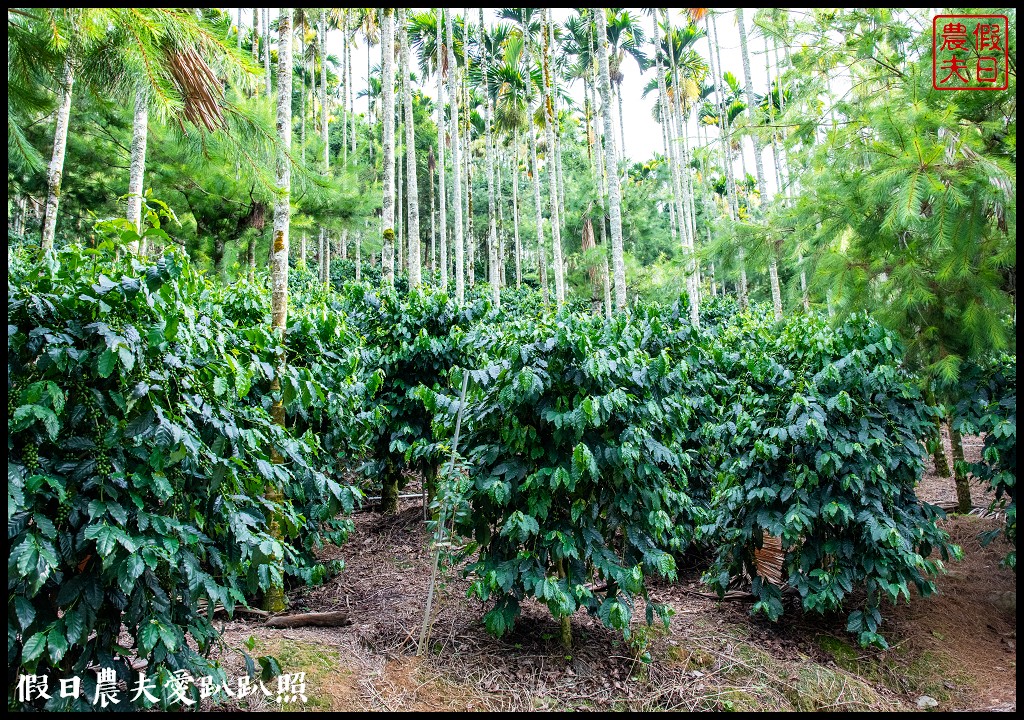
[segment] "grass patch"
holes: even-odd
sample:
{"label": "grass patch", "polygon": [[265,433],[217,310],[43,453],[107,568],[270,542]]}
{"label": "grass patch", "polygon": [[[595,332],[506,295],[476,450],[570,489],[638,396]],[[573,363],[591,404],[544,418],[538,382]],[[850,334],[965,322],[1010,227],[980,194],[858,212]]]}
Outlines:
{"label": "grass patch", "polygon": [[[269,655],[276,658],[283,672],[291,674],[306,672],[305,684],[306,702],[274,704],[282,711],[337,711],[361,709],[355,684],[355,672],[343,665],[337,648],[305,640],[275,639],[258,641],[251,655]],[[275,679],[266,684],[271,691],[276,693],[278,683]],[[275,701],[273,696],[268,701]]]}

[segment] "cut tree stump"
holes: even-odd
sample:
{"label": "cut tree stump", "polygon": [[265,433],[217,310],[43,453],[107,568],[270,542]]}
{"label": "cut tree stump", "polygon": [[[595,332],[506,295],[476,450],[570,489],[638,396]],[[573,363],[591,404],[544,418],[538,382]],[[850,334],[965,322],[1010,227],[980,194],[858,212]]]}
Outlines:
{"label": "cut tree stump", "polygon": [[337,627],[351,624],[352,620],[347,612],[341,611],[333,611],[329,612],[307,613],[271,617],[265,624],[266,628],[293,628],[306,626],[329,627]]}

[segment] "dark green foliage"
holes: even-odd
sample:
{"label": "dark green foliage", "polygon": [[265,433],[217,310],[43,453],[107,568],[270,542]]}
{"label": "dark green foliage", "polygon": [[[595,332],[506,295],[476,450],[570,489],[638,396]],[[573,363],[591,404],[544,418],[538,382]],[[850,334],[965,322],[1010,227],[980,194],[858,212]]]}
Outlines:
{"label": "dark green foliage", "polygon": [[[990,484],[996,495],[994,506],[1006,510],[1005,536],[1015,547],[1016,529],[1015,482],[1017,467],[1016,456],[1016,356],[1004,355],[983,365],[973,365],[963,373],[957,386],[961,400],[954,410],[954,424],[965,434],[983,434],[985,439],[980,462],[969,464],[969,471],[980,479]],[[1015,570],[1015,548],[1007,556],[1006,563]],[[990,542],[998,533],[992,532],[983,535],[984,542]]]}
{"label": "dark green foliage", "polygon": [[[90,666],[113,667],[122,681],[129,678],[133,656],[147,658],[160,675],[157,687],[176,669],[223,679],[224,671],[206,658],[217,636],[209,609],[221,603],[229,612],[285,575],[306,584],[318,582],[327,573],[310,552],[323,539],[341,542],[349,526],[334,516],[352,508],[358,493],[321,472],[317,437],[309,432],[300,437],[272,423],[268,410],[278,344],[265,319],[269,301],[266,291],[244,283],[229,289],[208,283],[181,255],[171,252],[152,264],[113,261],[106,250],[86,251],[73,245],[39,263],[12,262],[8,288],[9,491],[9,673],[30,672],[58,677],[81,674],[86,697],[92,697]],[[334,408],[308,369],[289,365],[281,379],[289,415],[305,417],[317,403]],[[285,499],[278,504],[263,497],[271,484],[281,490]],[[304,360],[327,353],[307,339]],[[268,530],[271,516],[281,524],[283,543]],[[272,447],[287,459],[285,464],[272,463]]]}
{"label": "dark green foliage", "polygon": [[[666,549],[682,550],[690,543],[693,527],[687,493],[687,429],[693,414],[686,397],[688,369],[665,350],[647,353],[648,327],[620,316],[611,322],[565,313],[536,320],[505,321],[501,327],[480,328],[475,344],[489,348],[492,363],[470,373],[472,390],[464,420],[464,447],[471,481],[455,529],[473,539],[480,553],[469,569],[477,575],[470,593],[495,605],[485,618],[488,629],[499,636],[511,629],[523,598],[536,597],[556,616],[566,616],[583,607],[626,635],[637,597],[647,598],[644,578],[651,573],[674,578],[676,560]],[[445,425],[453,421],[458,401],[436,393],[420,392]],[[647,622],[665,609],[647,601]],[[596,592],[587,586],[601,580],[608,588]]]}
{"label": "dark green foliage", "polygon": [[911,583],[923,596],[935,591],[931,578],[942,566],[930,556],[934,548],[945,558],[950,550],[946,535],[933,523],[942,512],[918,501],[913,490],[926,458],[922,440],[933,431],[936,409],[923,402],[917,382],[901,368],[901,347],[891,334],[863,316],[854,317],[834,331],[819,321],[800,316],[779,327],[742,319],[722,334],[716,354],[724,373],[735,380],[723,405],[726,411],[715,431],[721,471],[711,508],[711,523],[702,531],[717,549],[717,559],[707,578],[722,593],[733,576],[745,571],[753,576],[754,608],[775,620],[783,611],[780,589],[758,576],[751,558],[765,531],[782,539],[786,581],[798,591],[805,611],[837,612],[856,587],[865,590],[864,606],[849,615],[848,629],[859,634],[862,643],[885,644],[880,632],[879,600],[908,597]]}
{"label": "dark green foliage", "polygon": [[363,333],[366,353],[365,366],[380,373],[380,387],[366,411],[371,424],[370,455],[364,469],[366,476],[400,488],[406,483],[405,471],[413,469],[422,472],[429,484],[433,479],[441,460],[443,450],[435,446],[431,430],[431,418],[414,394],[418,387],[438,388],[452,367],[465,364],[467,348],[463,347],[462,338],[467,328],[488,310],[486,301],[460,308],[444,293],[427,289],[418,290],[405,295],[390,291],[376,294],[363,285],[349,285],[344,308],[350,313],[351,322]]}

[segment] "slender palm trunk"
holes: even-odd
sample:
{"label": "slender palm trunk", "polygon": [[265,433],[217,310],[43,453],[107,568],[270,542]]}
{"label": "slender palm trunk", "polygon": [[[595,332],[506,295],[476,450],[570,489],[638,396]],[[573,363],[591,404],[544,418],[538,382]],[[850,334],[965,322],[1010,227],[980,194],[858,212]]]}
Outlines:
{"label": "slender palm trunk", "polygon": [[620,129],[620,139],[621,143],[622,157],[625,157],[625,138],[624,131],[623,108],[623,100],[621,92],[621,82],[615,87],[615,93],[617,97],[618,112]]}
{"label": "slender palm trunk", "polygon": [[536,249],[536,258],[539,282],[541,287],[543,301],[546,305],[549,301],[548,293],[547,262],[543,224],[543,212],[536,137],[536,127],[533,119],[535,110],[531,96],[529,118],[529,151],[531,159],[531,168],[535,215]]}
{"label": "slender palm trunk", "polygon": [[[715,84],[718,107],[719,124],[719,136],[726,178],[727,195],[730,217],[734,219],[738,217],[738,203],[737,190],[732,165],[728,126],[727,110],[724,101],[724,92],[722,88],[722,70],[717,31],[717,22],[714,12],[709,12],[705,19],[708,41],[713,52],[709,53]],[[737,287],[741,308],[747,308],[748,292],[745,264],[745,249],[740,243],[737,249],[739,271],[739,279]]]}
{"label": "slender palm trunk", "polygon": [[[277,178],[276,183],[278,191],[275,202],[272,271],[272,328],[279,337],[281,349],[285,345],[284,336],[286,331],[288,298],[288,265],[290,210],[290,160],[287,153],[291,143],[291,81],[292,73],[291,8],[281,8],[279,23],[279,50],[277,114],[276,128],[279,142],[276,161]],[[282,399],[280,378],[284,371],[286,359],[282,349],[277,359],[278,366],[271,390],[276,399],[271,408],[271,415],[276,425],[285,426],[285,410]],[[282,579],[275,580],[264,596],[264,609],[278,613],[286,607]],[[267,499],[276,502],[284,500],[280,489],[271,483],[266,490]],[[273,518],[269,529],[272,536],[281,538],[281,531],[278,518]],[[275,445],[271,452],[273,461],[279,465],[285,462]],[[279,559],[274,561],[278,566],[274,574],[280,578],[283,572]]]}
{"label": "slender palm trunk", "polygon": [[70,57],[64,63],[63,76],[56,119],[53,148],[47,174],[47,195],[42,226],[41,246],[44,250],[53,248],[63,171],[63,167],[67,141],[75,71]]}
{"label": "slender palm trunk", "polygon": [[[669,118],[670,158],[677,209],[677,217],[680,233],[680,238],[686,258],[686,283],[690,301],[689,306],[690,320],[695,327],[699,327],[700,290],[698,269],[694,253],[695,247],[694,226],[692,208],[687,192],[689,188],[686,177],[688,172],[685,124],[686,120],[682,108],[682,99],[683,86],[675,56],[674,47],[669,54],[673,88],[670,100]],[[674,36],[667,10],[662,9],[663,18],[671,43]]]}
{"label": "slender palm trunk", "polygon": [[258,68],[260,64],[260,8],[252,8],[252,63]]}
{"label": "slender palm trunk", "polygon": [[[442,8],[436,8],[436,15],[437,24],[436,33],[436,48],[437,96],[438,160],[437,164],[439,187],[439,236],[440,258],[440,279],[442,291],[447,292],[449,280],[448,271],[447,216],[446,182],[445,171],[445,157],[444,92],[443,71],[444,61],[441,55],[444,46],[442,40],[442,16],[444,12]],[[450,67],[449,72],[454,72],[454,67]]]}
{"label": "slender palm trunk", "polygon": [[242,45],[242,15],[243,9],[238,7],[237,12],[237,49],[239,53],[241,53]]}
{"label": "slender palm trunk", "polygon": [[543,38],[542,59],[544,83],[546,116],[545,128],[548,150],[547,162],[549,173],[552,239],[556,304],[560,307],[565,301],[565,289],[560,231],[560,202],[557,178],[558,158],[555,143],[555,128],[554,95],[556,90],[552,83],[552,77],[550,53],[550,46],[553,42],[553,29],[548,9],[541,9]]}
{"label": "slender palm trunk", "polygon": [[328,123],[329,114],[327,108],[328,98],[327,87],[326,44],[327,25],[326,20],[326,11],[321,8],[319,24],[319,51],[321,63],[320,73],[321,133],[321,138],[323,149],[324,175],[328,174],[330,169]]}
{"label": "slender palm trunk", "polygon": [[[301,80],[302,86],[300,90],[300,155],[303,166],[305,162],[306,138],[306,79],[309,73],[302,69],[301,74]],[[305,36],[305,32],[299,32],[300,55],[299,60],[300,64],[304,61],[306,53]]]}
{"label": "slender palm trunk", "polygon": [[[148,97],[145,89],[140,86],[136,91],[132,138],[130,150],[131,158],[127,207],[127,218],[134,226],[137,232],[141,234],[141,211],[143,199],[144,179],[148,130]],[[145,241],[137,242],[131,242],[130,251],[134,254],[145,253]]]}
{"label": "slender palm trunk", "polygon": [[[607,232],[607,183],[605,172],[603,134],[600,123],[594,122],[595,131],[594,135],[597,146],[595,151],[591,151],[588,131],[588,153],[592,158],[596,186],[600,189],[600,203],[601,213],[599,225],[601,247],[603,251],[602,272],[602,280],[605,317],[610,319],[612,312],[611,287]],[[597,63],[593,32],[588,32],[588,45],[589,55],[592,61],[588,72],[584,74],[585,96],[587,107],[587,123],[589,128],[592,114],[596,113],[596,89]]]}
{"label": "slender palm trunk", "polygon": [[[346,105],[351,123],[350,141],[351,143],[351,153],[353,162],[357,162],[357,126],[356,115],[354,107],[354,93],[352,61],[352,47],[354,38],[350,38],[346,15],[344,32],[345,42],[345,52],[347,59],[347,82],[345,88],[345,93],[347,96],[347,101]],[[367,41],[367,50],[369,54],[369,41]]]}
{"label": "slender palm trunk", "polygon": [[[446,28],[449,99],[449,131],[452,147],[453,209],[453,237],[455,261],[454,273],[455,275],[456,299],[459,304],[463,303],[465,298],[465,282],[464,249],[462,207],[463,187],[460,162],[460,145],[459,114],[457,92],[457,70],[454,51],[452,12],[448,11],[445,18]],[[442,162],[441,171],[443,177],[444,171]]]}
{"label": "slender palm trunk", "polygon": [[399,9],[399,18],[401,34],[400,61],[402,66],[403,86],[403,98],[406,138],[406,152],[407,202],[408,220],[406,230],[408,241],[408,267],[410,288],[418,287],[422,282],[421,259],[417,165],[415,151],[415,138],[409,51],[408,23],[406,17],[406,9]]}
{"label": "slender palm trunk", "polygon": [[473,204],[472,200],[471,115],[470,98],[468,84],[468,77],[470,68],[468,31],[469,27],[469,9],[464,8],[464,27],[463,56],[464,68],[462,89],[464,102],[464,150],[466,201],[466,211],[465,220],[466,224],[465,239],[467,247],[467,282],[471,288],[475,283],[475,239],[473,235]]}
{"label": "slender palm trunk", "polygon": [[606,29],[599,20],[604,17],[604,8],[592,8],[593,16],[597,22],[598,45],[597,52],[599,67],[599,91],[602,107],[608,187],[608,209],[610,221],[612,262],[614,286],[614,298],[616,310],[623,311],[626,307],[626,292],[621,211],[621,193],[615,153],[614,132],[611,105],[611,91],[608,54],[608,41]]}
{"label": "slender palm trunk", "polygon": [[483,8],[479,8],[479,27],[480,37],[481,75],[483,82],[484,106],[483,118],[485,133],[485,162],[487,177],[488,201],[488,234],[487,238],[489,277],[492,299],[495,307],[500,307],[500,272],[496,223],[494,150],[491,126],[491,104],[488,79],[488,60],[485,39],[485,28]]}
{"label": "slender palm trunk", "polygon": [[[742,8],[737,8],[736,12],[739,29],[741,54],[744,74],[747,105],[751,128],[756,126],[756,100],[754,96],[750,62],[744,16]],[[773,241],[769,264],[769,270],[774,316],[779,321],[782,317],[782,303],[777,260],[779,249],[779,241]],[[767,191],[764,174],[761,142],[758,134],[754,130],[751,135],[754,146],[755,170],[759,194],[764,203],[767,199]]]}
{"label": "slender palm trunk", "polygon": [[272,95],[272,88],[271,59],[270,32],[270,8],[263,8],[263,15],[264,59],[265,85],[265,91],[268,98]]}
{"label": "slender palm trunk", "polygon": [[513,137],[514,153],[514,159],[512,177],[512,200],[515,260],[516,288],[520,288],[522,284],[522,249],[520,235],[519,201],[518,197],[519,175],[519,146],[518,131],[516,130]]}
{"label": "slender palm trunk", "polygon": [[394,123],[395,111],[393,59],[394,55],[393,22],[392,10],[384,7],[381,22],[381,62],[383,69],[382,89],[383,99],[383,161],[382,238],[383,242],[381,262],[385,280],[390,285],[394,284],[395,209],[394,204],[395,182],[395,140]]}

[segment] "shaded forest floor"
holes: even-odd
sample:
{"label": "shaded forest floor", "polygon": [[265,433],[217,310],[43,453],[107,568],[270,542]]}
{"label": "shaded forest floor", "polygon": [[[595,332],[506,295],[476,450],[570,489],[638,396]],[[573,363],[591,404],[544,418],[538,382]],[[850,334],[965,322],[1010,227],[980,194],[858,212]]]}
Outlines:
{"label": "shaded forest floor", "polygon": [[[701,560],[681,569],[679,583],[654,585],[651,595],[674,610],[668,630],[639,628],[634,636],[645,638],[652,662],[638,662],[633,649],[583,612],[572,617],[574,648],[567,653],[558,642],[558,626],[543,606],[528,600],[512,634],[499,640],[487,635],[481,622],[485,607],[466,598],[468,582],[457,568],[441,567],[432,630],[424,657],[415,656],[432,561],[420,503],[410,499],[393,518],[366,512],[355,516],[356,530],[344,548],[329,548],[324,556],[345,559],[344,573],[319,587],[299,589],[290,594],[291,611],[349,610],[354,624],[338,628],[269,629],[256,620],[237,619],[225,625],[225,647],[233,650],[254,642],[250,655],[275,655],[285,673],[306,672],[307,703],[284,708],[312,710],[531,710],[535,709],[876,710],[916,709],[920,696],[935,698],[939,709],[1016,709],[1015,574],[998,564],[1010,547],[1001,539],[982,549],[977,534],[1001,526],[1002,517],[959,516],[942,523],[964,552],[963,562],[949,562],[936,595],[885,609],[883,631],[891,646],[888,651],[862,650],[844,629],[846,618],[804,615],[792,602],[776,625],[748,615],[749,603],[716,601],[700,582]],[[924,477],[919,490],[923,500],[938,502],[955,497],[952,479]],[[277,704],[257,694],[237,703],[241,710],[272,710]],[[235,677],[244,673],[241,654],[228,650],[221,656]],[[981,447],[977,438],[965,438],[969,457]],[[986,502],[977,487],[975,505]]]}

